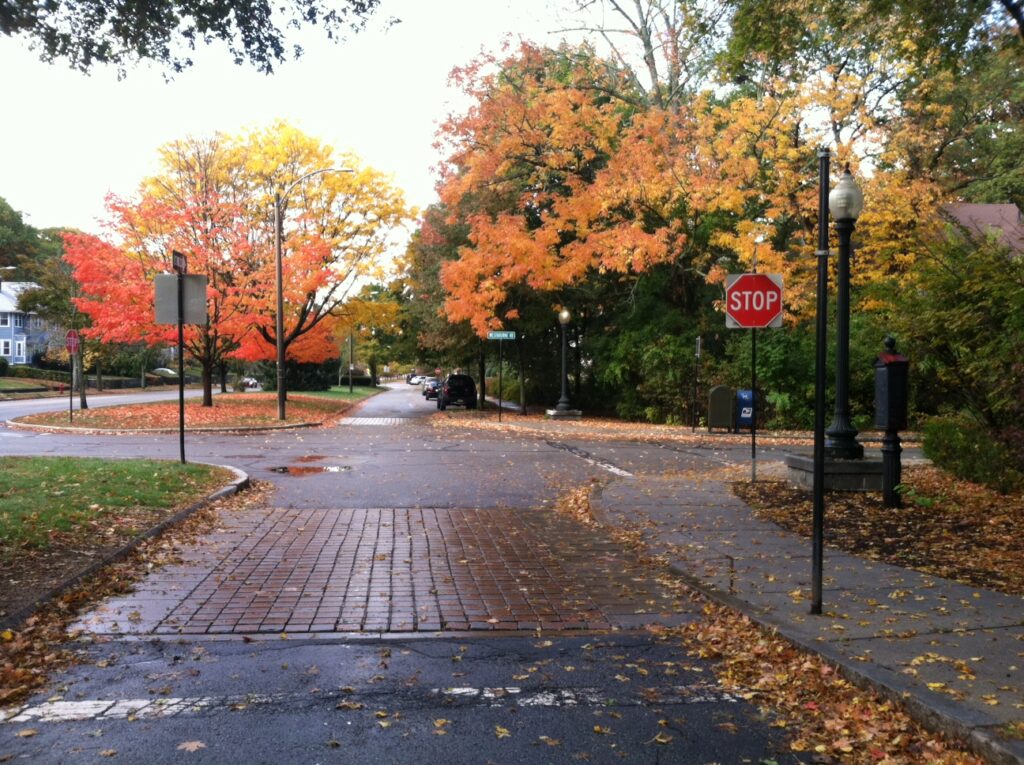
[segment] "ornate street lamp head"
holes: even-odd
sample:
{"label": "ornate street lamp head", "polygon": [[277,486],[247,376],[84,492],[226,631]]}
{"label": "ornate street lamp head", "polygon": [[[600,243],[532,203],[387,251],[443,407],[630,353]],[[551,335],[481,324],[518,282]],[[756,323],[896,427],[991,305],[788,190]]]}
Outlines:
{"label": "ornate street lamp head", "polygon": [[829,210],[832,216],[836,221],[845,220],[855,221],[862,212],[864,203],[863,195],[856,183],[847,165],[837,185],[829,194]]}
{"label": "ornate street lamp head", "polygon": [[563,308],[558,315],[558,320],[563,326],[568,324],[571,320],[572,317],[570,312],[567,308]]}

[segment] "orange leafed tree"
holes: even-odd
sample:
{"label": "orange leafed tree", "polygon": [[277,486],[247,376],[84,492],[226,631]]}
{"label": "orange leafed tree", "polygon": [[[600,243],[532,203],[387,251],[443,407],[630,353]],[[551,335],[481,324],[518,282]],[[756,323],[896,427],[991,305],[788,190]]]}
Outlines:
{"label": "orange leafed tree", "polygon": [[[470,245],[461,249],[459,259],[445,264],[441,277],[448,296],[445,308],[451,321],[469,320],[478,334],[501,325],[510,290],[518,284],[549,293],[582,282],[595,273],[641,274],[658,264],[670,264],[691,274],[694,284],[714,275],[717,261],[728,247],[734,256],[748,255],[756,234],[737,225],[755,208],[776,212],[814,198],[801,177],[806,149],[793,142],[798,113],[795,100],[740,98],[719,104],[709,95],[695,96],[684,103],[639,108],[607,93],[623,91],[621,82],[601,88],[594,86],[616,71],[587,49],[540,50],[526,45],[506,60],[480,62],[459,74],[476,103],[466,116],[447,122],[442,133],[452,152],[439,190],[449,209],[467,211]],[[758,257],[784,271],[793,271],[781,254],[763,244]],[[709,229],[727,235],[710,243],[702,240]]]}

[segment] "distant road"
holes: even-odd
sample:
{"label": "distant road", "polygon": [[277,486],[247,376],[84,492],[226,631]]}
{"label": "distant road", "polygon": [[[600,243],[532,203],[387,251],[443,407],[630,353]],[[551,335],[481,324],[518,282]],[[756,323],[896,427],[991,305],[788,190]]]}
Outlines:
{"label": "distant road", "polygon": [[[46,398],[0,401],[0,422],[30,414],[52,411],[68,411],[68,396],[59,396]],[[117,405],[141,403],[171,399],[176,401],[178,394],[177,388],[162,388],[157,390],[135,393],[89,393],[87,399],[89,408]],[[185,397],[196,397],[202,395],[202,389],[186,388]],[[79,400],[77,394],[74,399],[74,410],[78,410]]]}

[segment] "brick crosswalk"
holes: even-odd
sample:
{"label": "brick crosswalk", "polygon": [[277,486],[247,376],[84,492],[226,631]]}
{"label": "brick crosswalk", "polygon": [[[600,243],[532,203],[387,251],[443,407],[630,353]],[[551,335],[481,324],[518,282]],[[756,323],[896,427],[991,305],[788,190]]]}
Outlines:
{"label": "brick crosswalk", "polygon": [[132,594],[108,602],[79,625],[94,632],[160,634],[414,632],[419,631],[601,629],[636,626],[653,620],[670,621],[684,610],[648,578],[647,572],[622,546],[593,529],[547,510],[421,508],[347,509],[260,509],[228,516],[224,530],[185,552],[182,562],[152,574]]}

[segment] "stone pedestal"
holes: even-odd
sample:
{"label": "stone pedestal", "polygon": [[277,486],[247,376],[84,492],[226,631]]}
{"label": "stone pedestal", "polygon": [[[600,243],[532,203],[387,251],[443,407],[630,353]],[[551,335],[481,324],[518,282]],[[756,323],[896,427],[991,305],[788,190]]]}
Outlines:
{"label": "stone pedestal", "polygon": [[[856,460],[826,459],[824,465],[824,490],[829,491],[883,491],[883,461],[879,458],[870,457]],[[790,481],[809,490],[813,490],[813,479],[814,463],[812,454],[800,453],[786,454],[785,460]]]}
{"label": "stone pedestal", "polygon": [[546,412],[546,417],[552,419],[579,419],[583,416],[581,410],[572,410],[560,411],[556,409],[548,409]]}

